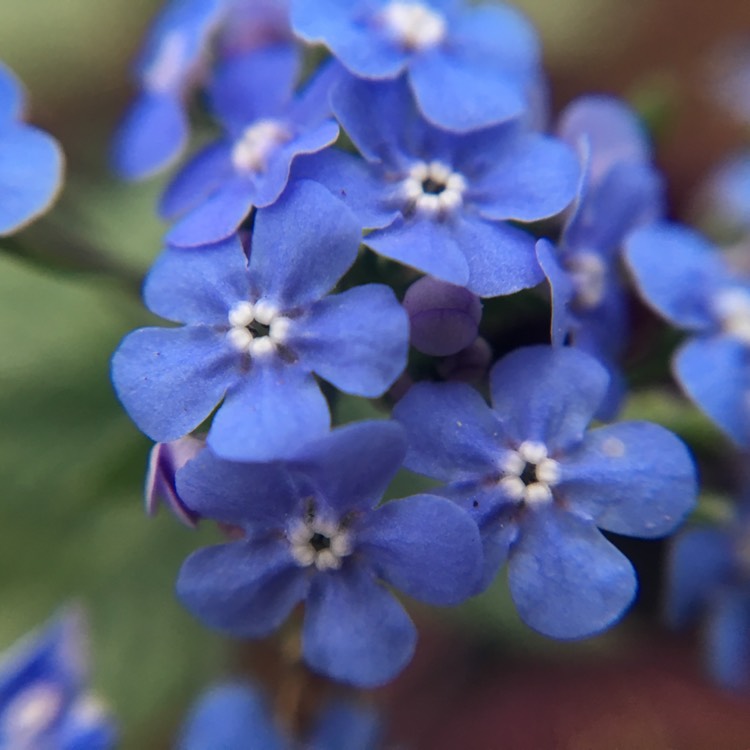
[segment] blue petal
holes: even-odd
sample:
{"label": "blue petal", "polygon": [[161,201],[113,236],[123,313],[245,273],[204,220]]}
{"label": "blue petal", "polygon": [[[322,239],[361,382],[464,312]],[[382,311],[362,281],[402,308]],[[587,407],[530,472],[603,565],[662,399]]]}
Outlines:
{"label": "blue petal", "polygon": [[481,574],[483,559],[482,547],[478,528],[469,515],[450,500],[430,495],[417,495],[405,499],[388,502],[376,511],[367,521],[367,525],[358,535],[358,548],[376,568],[380,577],[409,596],[430,604],[446,606],[458,604],[474,593]]}
{"label": "blue petal", "polygon": [[117,746],[118,732],[114,721],[103,707],[97,706],[95,700],[93,708],[89,696],[84,694],[76,699],[74,703],[69,707],[61,725],[56,728],[55,739],[64,750],[111,750]]}
{"label": "blue petal", "polygon": [[695,469],[689,451],[679,438],[661,426],[647,422],[624,422],[588,432],[582,445],[575,452],[564,457],[560,464],[561,476],[559,485],[555,487],[555,495],[564,498],[571,508],[592,518],[599,527],[615,533],[649,538],[662,536],[672,531],[695,506],[697,491]]}
{"label": "blue petal", "polygon": [[409,68],[409,81],[420,110],[426,119],[435,125],[456,132],[467,132],[503,122],[519,116],[524,112],[526,105],[523,82],[513,75],[504,75],[496,69],[487,66],[482,62],[436,49],[414,57]]}
{"label": "blue petal", "polygon": [[417,638],[416,628],[403,608],[389,591],[375,581],[371,572],[352,565],[345,565],[341,570],[319,575],[314,578],[307,600],[302,642],[303,657],[312,669],[333,679],[365,688],[372,688],[383,684],[394,678],[412,658]]}
{"label": "blue petal", "polygon": [[490,374],[493,407],[503,421],[503,426],[513,438],[519,441],[530,440],[545,443],[553,455],[579,443],[583,438],[585,430],[599,407],[607,390],[609,378],[605,369],[592,357],[576,349],[541,346],[520,348],[506,356],[494,366]]}
{"label": "blue petal", "polygon": [[739,445],[750,446],[750,407],[747,396],[750,383],[750,358],[746,344],[727,336],[696,338],[685,343],[678,351],[673,361],[673,369],[676,377],[683,389],[702,411]]}
{"label": "blue petal", "polygon": [[389,287],[377,283],[351,288],[340,294],[327,297],[313,305],[306,316],[296,321],[290,332],[288,343],[306,366],[344,392],[369,397],[381,396],[403,371],[406,365],[409,337],[408,316]]}
{"label": "blue petal", "polygon": [[327,503],[341,516],[353,510],[368,510],[374,507],[381,498],[402,463],[406,448],[405,436],[399,425],[386,421],[369,421],[345,425],[319,440],[305,445],[293,458],[295,471],[299,471],[320,493]]}
{"label": "blue petal", "polygon": [[24,99],[24,91],[20,82],[11,69],[0,61],[0,125],[4,126],[6,122],[19,119],[23,115]]}
{"label": "blue petal", "polygon": [[172,219],[197,207],[221,186],[232,175],[231,156],[231,147],[228,141],[222,140],[210,144],[199,152],[185,164],[173,178],[160,198],[159,213],[163,218]]}
{"label": "blue petal", "polygon": [[288,745],[273,723],[271,710],[261,694],[251,684],[239,683],[226,683],[212,688],[203,694],[199,702],[192,709],[181,731],[176,750],[206,750],[211,747],[220,750],[246,750],[250,737],[256,750],[284,750]]}
{"label": "blue petal", "polygon": [[193,247],[220,242],[236,232],[251,210],[255,193],[254,183],[242,176],[234,176],[224,182],[221,187],[178,222],[167,234],[165,239],[168,244],[179,247]]}
{"label": "blue petal", "polygon": [[407,432],[408,450],[404,465],[411,470],[440,480],[456,482],[495,473],[504,433],[499,419],[476,390],[467,385],[459,383],[430,384],[419,383],[412,387],[393,409],[393,417],[403,425]]}
{"label": "blue petal", "polygon": [[372,19],[365,17],[364,22],[358,18],[363,8],[363,3],[354,3],[350,0],[291,0],[291,15],[293,31],[308,42],[325,44],[344,66],[360,78],[393,78],[402,70],[408,59],[409,55],[376,29]]}
{"label": "blue petal", "polygon": [[210,450],[205,450],[177,472],[176,483],[179,495],[191,510],[203,517],[247,528],[253,532],[269,531],[283,527],[286,518],[299,505],[299,493],[288,472],[279,464],[252,464],[223,461],[212,454]]}
{"label": "blue petal", "polygon": [[713,596],[733,576],[735,564],[731,538],[725,530],[716,528],[694,528],[686,531],[675,538],[671,546],[667,572],[664,608],[667,622],[671,627],[680,628],[689,624],[707,607]]}
{"label": "blue petal", "polygon": [[147,178],[162,170],[178,159],[187,146],[189,135],[189,124],[184,105],[179,96],[171,92],[161,93],[143,92],[131,107],[117,132],[113,146],[112,158],[114,169],[125,179],[138,180]]}
{"label": "blue petal", "polygon": [[722,593],[712,607],[706,630],[708,668],[712,676],[720,684],[733,690],[747,690],[750,686],[750,595],[745,588],[730,588]]}
{"label": "blue petal", "polygon": [[221,61],[215,71],[209,87],[210,107],[217,116],[230,130],[263,118],[275,118],[282,114],[291,100],[299,71],[299,58],[296,47],[290,44],[278,44],[230,57]]}
{"label": "blue petal", "polygon": [[312,375],[293,365],[287,365],[272,359],[268,361],[258,359],[253,362],[249,372],[228,392],[224,402],[214,418],[207,440],[209,447],[223,459],[239,461],[267,461],[288,457],[306,442],[321,437],[330,429],[330,415],[327,403]]}
{"label": "blue petal", "polygon": [[156,260],[145,281],[143,294],[146,304],[151,311],[169,320],[191,324],[228,325],[228,312],[236,302],[249,300],[249,284],[247,276],[247,262],[239,238],[235,235],[219,244],[197,248],[166,249]]}
{"label": "blue petal", "polygon": [[44,132],[23,124],[14,125],[0,128],[0,236],[16,231],[46,211],[52,204],[62,186],[63,168],[63,154],[57,142]]}
{"label": "blue petal", "polygon": [[277,203],[257,212],[254,226],[250,264],[251,277],[263,295],[283,309],[305,305],[320,299],[330,290],[355,261],[361,237],[361,226],[349,209],[322,186],[309,181],[302,181],[290,186]]}
{"label": "blue petal", "polygon": [[264,541],[258,540],[240,541],[200,549],[188,557],[181,567],[176,584],[177,595],[185,607],[207,626],[239,637],[258,638],[267,636],[280,627],[297,604],[306,597],[308,586],[308,577],[292,558],[288,542],[273,537]]}
{"label": "blue petal", "polygon": [[590,154],[589,166],[591,181],[596,184],[615,164],[645,162],[650,159],[651,151],[650,144],[643,124],[634,111],[621,100],[614,97],[599,95],[588,95],[575,100],[563,111],[558,128],[558,135],[577,150],[585,143]]}
{"label": "blue petal", "polygon": [[469,195],[472,203],[485,218],[497,220],[514,219],[521,221],[532,221],[552,216],[562,211],[574,198],[579,183],[580,170],[576,156],[565,144],[554,139],[534,134],[529,134],[518,138],[506,138],[507,146],[499,153],[493,167],[478,179],[472,181]]}
{"label": "blue petal", "polygon": [[364,750],[379,750],[383,745],[384,727],[377,714],[363,705],[337,703],[326,708],[320,716],[309,744],[310,750]]}
{"label": "blue petal", "polygon": [[237,355],[225,342],[223,334],[203,326],[190,326],[181,328],[147,328],[136,330],[124,339],[112,358],[112,380],[119,399],[131,418],[142,431],[158,442],[174,440],[190,432],[206,419],[223,397],[226,390],[237,377]]}
{"label": "blue petal", "polygon": [[560,639],[573,639],[593,635],[610,626],[621,617],[635,596],[637,585],[635,573],[630,563],[596,528],[592,522],[554,506],[532,510],[523,520],[519,539],[511,551],[508,567],[510,591],[521,618],[527,625],[547,636]]}
{"label": "blue petal", "polygon": [[465,255],[469,268],[469,278],[464,286],[483,298],[504,295],[535,286],[545,278],[536,258],[534,237],[529,234],[508,224],[487,221],[475,216],[468,215],[457,218],[453,233],[457,244]]}
{"label": "blue petal", "polygon": [[536,251],[537,259],[549,283],[551,300],[551,343],[555,346],[562,346],[565,342],[567,336],[573,331],[576,326],[575,320],[571,313],[570,307],[574,298],[575,290],[570,277],[559,264],[554,246],[547,239],[540,239],[536,245]]}
{"label": "blue petal", "polygon": [[698,233],[678,225],[658,224],[639,229],[629,235],[625,243],[625,259],[645,300],[677,327],[700,330],[710,327],[714,321],[710,306],[710,296],[717,286],[728,274],[720,255]]}

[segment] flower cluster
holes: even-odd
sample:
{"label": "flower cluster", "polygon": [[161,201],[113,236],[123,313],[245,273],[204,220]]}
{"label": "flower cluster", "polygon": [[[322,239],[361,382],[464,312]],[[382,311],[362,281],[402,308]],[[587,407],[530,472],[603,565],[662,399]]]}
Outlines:
{"label": "flower cluster", "polygon": [[[188,95],[200,85],[220,134],[181,167],[161,198],[161,213],[173,223],[143,289],[148,309],[178,326],[144,328],[127,335],[112,359],[112,378],[121,402],[138,427],[155,441],[146,496],[150,513],[163,501],[188,525],[214,520],[226,535],[225,543],[198,550],[181,566],[176,589],[183,604],[206,625],[240,637],[267,637],[291,619],[299,629],[301,658],[317,673],[361,687],[379,686],[396,676],[412,658],[416,628],[392,591],[434,605],[454,605],[485,589],[504,565],[519,614],[530,627],[557,639],[581,638],[604,630],[622,616],[637,592],[634,568],[602,531],[647,538],[668,535],[695,506],[696,482],[692,458],[679,438],[656,424],[633,421],[586,430],[593,419],[614,417],[626,391],[620,360],[627,338],[627,293],[620,270],[623,246],[635,273],[679,294],[670,263],[639,271],[640,247],[649,242],[665,246],[662,187],[644,130],[627,105],[609,97],[587,97],[571,104],[551,130],[535,31],[512,7],[445,0],[293,0],[287,4],[243,0],[171,2],[153,29],[139,71],[140,96],[119,133],[115,159],[124,176],[145,177],[180,155],[186,143]],[[548,286],[550,345],[524,346],[480,335],[484,300]],[[391,419],[342,424],[336,406],[348,395],[395,403]],[[382,502],[388,485],[402,466],[439,482],[430,493]],[[315,43],[326,50],[318,70],[299,73],[304,50]],[[481,383],[492,358],[510,350],[489,372],[492,408],[467,381]],[[442,358],[432,368],[408,360],[410,342],[423,358]],[[256,705],[254,694],[238,687],[231,699]],[[203,731],[200,709],[188,737]]]}

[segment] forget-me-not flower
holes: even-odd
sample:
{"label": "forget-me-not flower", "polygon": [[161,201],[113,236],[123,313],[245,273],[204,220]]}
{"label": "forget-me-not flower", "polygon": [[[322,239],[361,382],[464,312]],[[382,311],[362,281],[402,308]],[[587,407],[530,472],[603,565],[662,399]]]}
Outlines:
{"label": "forget-me-not flower", "polygon": [[601,631],[620,617],[636,593],[636,577],[630,562],[598,530],[642,537],[659,537],[673,530],[695,504],[696,484],[692,459],[680,440],[664,428],[648,422],[626,422],[586,431],[608,390],[608,373],[596,360],[578,349],[538,346],[516,350],[497,363],[490,373],[492,409],[471,386],[453,383],[415,385],[394,408],[394,417],[406,427],[409,445],[405,467],[447,483],[441,493],[458,502],[474,516],[482,533],[485,555],[483,587],[487,587],[499,568],[507,562],[511,595],[523,620],[539,632],[557,638],[578,638]]}
{"label": "forget-me-not flower", "polygon": [[393,422],[377,421],[349,424],[304,447],[289,462],[231,463],[217,459],[207,449],[177,473],[177,488],[186,505],[202,516],[241,527],[246,537],[230,543],[198,550],[185,561],[179,575],[176,592],[185,606],[207,625],[240,637],[263,638],[279,628],[299,602],[306,602],[302,632],[302,658],[312,669],[334,679],[365,687],[380,685],[392,679],[410,661],[416,642],[416,629],[404,609],[382,583],[428,604],[455,605],[474,591],[481,568],[481,543],[475,523],[461,508],[444,498],[422,494],[375,507],[402,463],[406,449],[402,428]]}
{"label": "forget-me-not flower", "polygon": [[152,269],[144,287],[145,302],[153,312],[186,325],[178,328],[144,328],[127,335],[112,359],[112,376],[119,398],[138,427],[157,442],[176,440],[198,427],[219,406],[206,439],[215,452],[227,458],[241,460],[270,460],[329,430],[330,414],[313,372],[345,392],[370,397],[380,396],[405,368],[408,345],[408,317],[389,287],[377,284],[358,286],[335,295],[326,296],[356,259],[361,236],[360,225],[344,204],[319,185],[304,180],[291,187],[275,205],[257,212],[248,260],[237,237],[208,248],[165,250]]}

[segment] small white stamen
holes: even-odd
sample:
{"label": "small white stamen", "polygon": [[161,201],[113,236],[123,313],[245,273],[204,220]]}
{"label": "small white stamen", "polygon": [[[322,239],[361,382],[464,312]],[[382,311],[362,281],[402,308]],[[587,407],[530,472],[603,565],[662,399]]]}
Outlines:
{"label": "small white stamen", "polygon": [[545,458],[536,465],[536,477],[539,482],[548,485],[553,485],[560,480],[560,466],[558,462],[552,459]]}
{"label": "small white stamen", "polygon": [[466,179],[459,173],[453,172],[449,166],[441,162],[434,161],[428,164],[424,162],[418,162],[411,167],[407,176],[403,181],[400,188],[402,198],[418,213],[430,217],[443,216],[453,213],[463,205],[463,195],[467,188]]}
{"label": "small white stamen", "polygon": [[255,307],[252,302],[244,301],[235,304],[229,313],[229,322],[232,327],[245,327],[250,325],[255,319]]}
{"label": "small white stamen", "polygon": [[552,501],[552,494],[548,485],[540,482],[527,485],[524,497],[525,502],[532,505],[542,505]]}
{"label": "small white stamen", "polygon": [[269,156],[281,145],[289,140],[292,134],[279,122],[272,120],[260,120],[245,129],[242,135],[235,143],[232,152],[232,163],[237,171],[258,173],[267,170]]}
{"label": "small white stamen", "polygon": [[286,340],[292,322],[288,318],[280,317],[280,316],[273,319],[272,320],[269,327],[269,336],[272,341],[277,344],[282,343]]}
{"label": "small white stamen", "polygon": [[508,497],[514,500],[523,500],[526,490],[526,485],[520,477],[521,476],[506,476],[500,480],[499,485]]}
{"label": "small white stamen", "polygon": [[750,290],[736,287],[723,290],[718,294],[714,301],[714,310],[721,321],[723,330],[743,343],[750,346]]}
{"label": "small white stamen", "polygon": [[167,93],[177,88],[185,74],[185,67],[187,48],[187,41],[185,37],[180,31],[174,30],[167,35],[162,41],[157,54],[150,66],[143,74],[143,80],[144,88],[155,93]]}
{"label": "small white stamen", "polygon": [[55,684],[42,682],[30,687],[18,695],[4,710],[3,729],[3,735],[15,740],[28,739],[41,734],[55,721],[63,705],[63,697],[59,688]]}
{"label": "small white stamen", "polygon": [[575,303],[580,309],[589,310],[598,307],[604,299],[606,291],[607,266],[601,256],[593,252],[579,252],[566,259],[565,264],[571,276],[575,292]]}
{"label": "small white stamen", "polygon": [[383,9],[381,18],[397,42],[409,50],[423,50],[438,45],[444,40],[447,30],[446,21],[442,14],[419,2],[413,2],[393,1]]}
{"label": "small white stamen", "polygon": [[253,357],[260,358],[265,357],[273,353],[276,348],[274,342],[267,336],[261,336],[253,339],[248,345],[249,354]]}
{"label": "small white stamen", "polygon": [[[320,571],[339,569],[342,564],[342,559],[352,553],[352,540],[349,532],[334,522],[314,516],[308,520],[296,520],[286,534],[290,544],[291,553],[297,563],[302,567],[313,565]],[[317,547],[313,544],[313,540],[316,536],[326,541],[325,546]]]}
{"label": "small white stamen", "polygon": [[525,467],[525,460],[521,457],[517,451],[509,451],[504,457],[500,465],[501,470],[505,473],[520,477]]}
{"label": "small white stamen", "polygon": [[547,458],[547,449],[545,444],[537,441],[525,441],[518,447],[518,453],[525,463],[537,464]]}
{"label": "small white stamen", "polygon": [[[290,320],[280,315],[276,307],[266,300],[262,300],[254,304],[247,301],[237,302],[228,313],[229,329],[226,334],[229,342],[237,350],[255,357],[264,357],[276,351],[277,346],[285,341],[291,324]],[[267,336],[258,331],[254,323],[268,327]]]}
{"label": "small white stamen", "polygon": [[626,451],[626,447],[623,441],[618,438],[610,437],[603,441],[602,446],[602,450],[605,455],[614,458],[622,457]]}
{"label": "small white stamen", "polygon": [[[531,506],[545,505],[553,500],[551,488],[560,480],[561,474],[560,465],[556,460],[549,458],[546,445],[537,441],[523,441],[516,451],[511,451],[504,455],[499,465],[503,474],[498,483],[499,487],[509,499],[525,503]],[[533,466],[533,481],[529,481],[528,474],[524,476],[530,466]]]}
{"label": "small white stamen", "polygon": [[274,318],[278,315],[278,311],[276,307],[267,300],[259,300],[254,307],[254,320],[263,325],[269,326]]}

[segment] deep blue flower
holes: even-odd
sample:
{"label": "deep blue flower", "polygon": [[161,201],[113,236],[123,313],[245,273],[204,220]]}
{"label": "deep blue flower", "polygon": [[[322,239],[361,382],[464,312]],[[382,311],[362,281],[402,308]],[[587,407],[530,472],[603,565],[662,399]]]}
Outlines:
{"label": "deep blue flower", "polygon": [[523,114],[529,105],[529,96],[539,76],[540,54],[536,33],[527,20],[515,9],[497,4],[472,7],[458,0],[290,0],[293,29],[306,41],[324,43],[339,61],[355,76],[367,79],[393,79],[405,72],[421,111],[428,120],[441,127],[463,132],[500,123]]}
{"label": "deep blue flower", "polygon": [[689,397],[727,434],[740,445],[750,446],[750,281],[732,271],[720,252],[694,231],[677,225],[659,224],[638,230],[627,239],[625,257],[643,298],[672,324],[693,334],[676,352],[673,362],[675,376]]}
{"label": "deep blue flower", "polygon": [[696,484],[691,456],[678,438],[660,426],[646,422],[627,422],[585,431],[607,391],[608,374],[596,360],[577,349],[539,346],[516,350],[495,365],[490,374],[493,408],[489,407],[476,391],[464,384],[416,384],[396,406],[393,415],[406,427],[409,444],[405,467],[447,483],[441,493],[461,504],[474,516],[482,533],[485,555],[484,588],[507,561],[511,594],[522,619],[537,631],[556,638],[577,638],[601,631],[621,616],[636,592],[636,577],[628,560],[600,533],[599,529],[632,536],[657,537],[672,531],[695,504]]}
{"label": "deep blue flower", "polygon": [[[160,171],[180,156],[187,144],[189,136],[188,99],[196,84],[208,76],[209,46],[217,37],[219,65],[231,65],[256,49],[270,45],[285,44],[292,50],[287,5],[283,0],[171,0],[154,22],[135,67],[134,75],[140,94],[128,112],[116,136],[113,158],[115,168],[125,179],[142,179]],[[246,94],[243,84],[238,81],[237,96],[241,98]]]}
{"label": "deep blue flower", "polygon": [[673,541],[667,572],[665,611],[668,623],[674,628],[682,628],[697,621],[703,621],[707,666],[712,677],[720,684],[733,689],[750,690],[750,543],[750,515],[747,507],[743,507],[730,522],[721,527],[697,527],[684,531]]}
{"label": "deep blue flower", "polygon": [[[328,93],[332,79],[337,77],[337,65],[325,66],[299,96],[293,95],[297,71],[296,57],[288,47],[271,47],[241,58],[218,71],[211,89],[214,110],[219,114],[226,128],[226,136],[203,149],[178,173],[163,196],[160,207],[161,213],[168,218],[183,217],[167,234],[166,243],[178,246],[197,246],[221,241],[236,231],[253,206],[264,207],[274,203],[286,186],[292,162],[299,155],[317,152],[336,140],[340,129],[329,112]],[[238,81],[242,81],[243,90],[238,91]]]}
{"label": "deep blue flower", "polygon": [[[191,712],[182,731],[176,750],[286,750],[297,745],[278,728],[272,719],[270,707],[261,691],[251,683],[236,682],[217,685],[205,693]],[[337,702],[326,707],[316,722],[309,740],[298,747],[308,750],[375,750],[380,746],[382,727],[378,718],[372,711],[351,703]]]}
{"label": "deep blue flower", "polygon": [[474,590],[481,565],[481,546],[476,525],[464,511],[444,498],[421,494],[375,507],[402,462],[406,448],[403,432],[397,423],[378,421],[347,425],[306,446],[288,463],[246,464],[223,462],[206,450],[177,473],[178,492],[188,506],[202,516],[244,528],[244,539],[196,551],[181,567],[176,590],[185,606],[208,626],[242,637],[263,638],[279,628],[299,602],[306,601],[302,638],[302,657],[311,668],[332,678],[365,687],[378,686],[393,678],[410,660],[416,643],[416,629],[405,611],[381,581],[423,602],[439,605],[457,604]]}
{"label": "deep blue flower", "polygon": [[370,397],[380,396],[405,368],[408,345],[408,318],[390,289],[382,284],[358,286],[336,295],[325,296],[356,259],[361,233],[360,226],[345,206],[319,185],[300,181],[275,204],[258,212],[254,227],[249,262],[237,237],[208,248],[166,250],[151,269],[143,291],[150,310],[168,319],[187,324],[180,328],[143,328],[127,336],[113,357],[112,376],[119,397],[137,426],[156,441],[171,442],[198,427],[221,402],[206,439],[218,455],[239,460],[265,460],[280,457],[300,443],[327,432],[330,421],[328,406],[312,374],[316,373],[345,392]]}
{"label": "deep blue flower", "polygon": [[366,236],[365,243],[376,252],[484,296],[506,294],[538,284],[544,277],[535,257],[533,236],[510,224],[509,220],[529,222],[559,214],[574,197],[580,172],[574,153],[560,141],[529,132],[519,124],[510,124],[460,136],[430,126],[418,113],[404,79],[387,83],[364,82],[348,77],[333,88],[332,98],[334,113],[367,162],[333,149],[297,161],[295,174],[319,181],[350,205],[366,228],[375,230]]}
{"label": "deep blue flower", "polygon": [[23,122],[24,96],[21,84],[10,70],[0,62],[0,237],[20,229],[46,211],[52,204],[62,186],[63,174],[63,154],[57,142],[50,136],[42,131]]}
{"label": "deep blue flower", "polygon": [[0,658],[0,749],[5,750],[107,750],[115,745],[115,732],[113,722],[105,710],[89,692],[87,682],[86,650],[87,646],[84,624],[80,611],[70,608],[42,629],[28,636]]}
{"label": "deep blue flower", "polygon": [[562,114],[558,132],[561,138],[578,150],[583,166],[583,173],[575,208],[565,225],[557,248],[545,239],[537,244],[537,256],[550,284],[552,300],[552,342],[560,345],[567,341],[598,358],[610,372],[610,391],[602,406],[601,418],[611,418],[619,406],[624,390],[623,380],[617,362],[628,340],[626,292],[621,279],[619,264],[623,243],[628,234],[637,227],[660,218],[664,210],[661,178],[651,163],[651,151],[640,122],[633,111],[617,99],[601,96],[590,96],[574,101]]}

